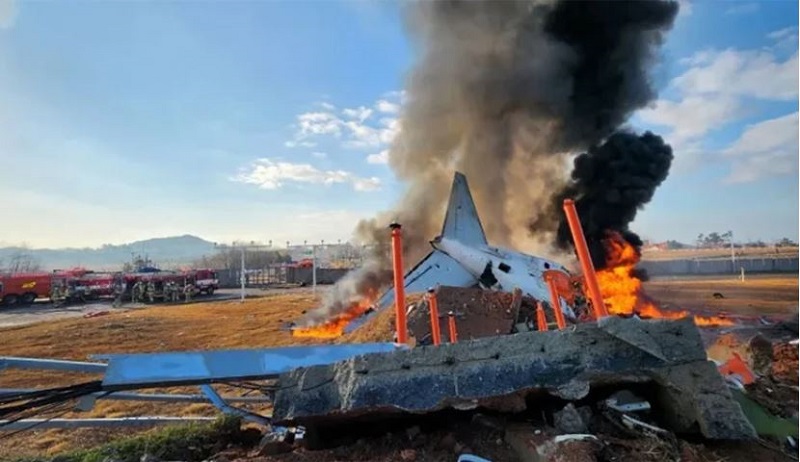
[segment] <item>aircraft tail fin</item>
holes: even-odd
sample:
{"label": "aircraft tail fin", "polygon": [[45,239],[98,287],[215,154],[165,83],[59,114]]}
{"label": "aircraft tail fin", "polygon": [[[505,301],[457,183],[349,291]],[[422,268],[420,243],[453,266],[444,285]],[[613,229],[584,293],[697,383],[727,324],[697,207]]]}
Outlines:
{"label": "aircraft tail fin", "polygon": [[447,210],[442,231],[441,237],[457,240],[465,244],[476,245],[487,245],[487,240],[471,194],[469,188],[466,177],[461,172],[456,172],[454,178]]}

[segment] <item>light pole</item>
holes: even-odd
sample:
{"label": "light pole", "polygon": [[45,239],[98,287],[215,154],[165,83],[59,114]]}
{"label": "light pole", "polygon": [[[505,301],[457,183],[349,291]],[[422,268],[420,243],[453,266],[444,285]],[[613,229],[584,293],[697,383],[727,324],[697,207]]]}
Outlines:
{"label": "light pole", "polygon": [[317,246],[312,244],[312,293],[316,295],[316,269],[317,265],[316,258],[316,248]]}
{"label": "light pole", "polygon": [[245,271],[246,273],[245,264],[245,250],[244,245],[241,249],[241,267],[240,276],[241,290],[241,294],[240,302],[243,303],[245,298]]}

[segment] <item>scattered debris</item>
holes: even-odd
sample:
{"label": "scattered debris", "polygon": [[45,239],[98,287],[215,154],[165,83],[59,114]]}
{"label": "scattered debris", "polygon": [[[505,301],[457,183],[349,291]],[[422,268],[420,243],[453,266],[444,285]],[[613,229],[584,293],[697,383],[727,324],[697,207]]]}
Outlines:
{"label": "scattered debris", "polygon": [[638,397],[628,390],[622,390],[615,393],[605,401],[606,406],[618,412],[631,412],[646,411],[651,409],[650,403]]}
{"label": "scattered debris", "polygon": [[583,419],[583,418],[572,403],[568,403],[562,410],[554,414],[554,425],[557,430],[566,433],[583,433],[587,431],[587,426]]}

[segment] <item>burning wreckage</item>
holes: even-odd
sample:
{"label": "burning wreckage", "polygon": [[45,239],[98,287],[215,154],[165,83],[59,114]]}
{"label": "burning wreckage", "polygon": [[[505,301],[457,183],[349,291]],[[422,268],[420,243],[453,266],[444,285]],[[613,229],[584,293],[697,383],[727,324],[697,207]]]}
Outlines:
{"label": "burning wreckage", "polygon": [[[562,433],[545,444],[506,433],[506,441],[521,450],[592,438],[584,433],[613,425],[625,435],[644,434],[674,441],[673,432],[720,440],[797,436],[797,414],[775,416],[753,385],[787,372],[774,365],[779,357],[793,358],[791,393],[797,395],[797,327],[765,326],[732,316],[662,310],[644,295],[636,269],[641,241],[627,226],[667,176],[673,156],[671,147],[654,133],[634,134],[623,127],[633,113],[657,100],[649,70],[679,10],[677,1],[487,1],[409,2],[410,31],[419,39],[421,55],[409,78],[398,133],[389,151],[389,164],[408,189],[394,212],[402,225],[390,231],[394,249],[334,290],[336,297],[293,327],[291,335],[342,340],[394,322],[370,343],[325,344],[263,349],[100,355],[87,362],[0,357],[0,369],[35,368],[93,373],[92,379],[69,387],[1,391],[0,430],[101,425],[135,425],[172,422],[177,419],[153,418],[72,420],[50,418],[53,407],[79,398],[80,409],[90,409],[95,399],[182,401],[208,400],[225,412],[265,425],[278,444],[290,445],[291,428],[304,428],[309,445],[328,446],[394,425],[416,425],[443,415],[483,412],[504,413],[532,428],[530,421]],[[562,250],[576,250],[582,274],[572,274],[558,262],[488,245],[487,235],[514,249],[535,230],[555,231],[554,241]],[[272,404],[260,413],[218,393],[215,383],[255,385]],[[437,226],[453,169],[470,176],[485,222],[481,223],[464,175],[455,175],[441,235],[429,244],[434,248],[406,274],[402,259],[417,260]],[[135,394],[130,390],[199,384],[204,395]],[[388,244],[390,233],[376,220],[359,224],[359,233],[373,237],[373,243]],[[564,153],[578,154],[567,185]],[[528,453],[522,460],[544,460]]]}
{"label": "burning wreckage", "polygon": [[[464,175],[456,174],[441,235],[431,242],[434,250],[407,274],[396,273],[396,284],[373,305],[355,304],[353,310],[316,329],[343,333],[369,328],[369,320],[396,303],[394,343],[341,344],[262,349],[108,355],[95,357],[103,362],[56,361],[25,358],[0,358],[0,368],[35,368],[103,373],[103,379],[60,389],[4,391],[0,399],[0,431],[32,428],[167,423],[181,420],[160,417],[124,419],[30,419],[31,411],[45,410],[57,402],[81,398],[81,409],[90,409],[95,399],[170,399],[169,395],[134,395],[129,390],[180,385],[200,385],[206,399],[225,412],[266,426],[275,444],[288,451],[300,428],[309,447],[325,447],[351,440],[354,434],[365,434],[447,412],[500,412],[520,416],[556,411],[554,425],[563,432],[586,432],[587,421],[574,426],[559,424],[565,413],[579,406],[588,422],[592,409],[614,418],[633,434],[698,434],[710,440],[748,440],[763,435],[797,437],[797,420],[780,420],[779,431],[755,429],[752,402],[740,391],[754,380],[751,369],[738,353],[749,355],[750,349],[736,350],[733,361],[715,364],[706,352],[707,341],[697,325],[733,326],[733,320],[664,312],[642,297],[637,285],[617,284],[612,289],[631,291],[614,295],[604,283],[612,276],[599,274],[597,280],[571,203],[566,202],[585,278],[576,277],[556,262],[488,246]],[[243,381],[263,381],[264,399],[273,402],[270,416],[235,407],[213,389],[212,383]],[[418,291],[427,296],[407,309],[403,296]],[[393,226],[395,257],[399,256],[400,227]],[[543,446],[523,444],[523,451],[544,451]],[[313,335],[313,327],[295,330],[295,335]],[[582,297],[581,286],[589,287],[589,297]],[[439,308],[447,312],[443,328]],[[632,313],[626,303],[643,308]],[[627,248],[618,249],[624,261]],[[397,257],[395,270],[403,268]]]}

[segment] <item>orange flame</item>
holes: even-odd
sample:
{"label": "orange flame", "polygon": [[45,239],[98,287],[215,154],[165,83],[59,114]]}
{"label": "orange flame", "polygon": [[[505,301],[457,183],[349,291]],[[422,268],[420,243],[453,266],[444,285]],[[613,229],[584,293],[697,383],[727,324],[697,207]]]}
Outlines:
{"label": "orange flame", "polygon": [[291,334],[296,337],[327,339],[337,338],[343,335],[344,329],[352,320],[359,317],[372,307],[377,294],[373,291],[359,301],[353,303],[343,312],[337,315],[330,320],[322,324],[310,327],[294,329]]}
{"label": "orange flame", "polygon": [[[640,258],[640,253],[617,232],[608,232],[605,242],[607,257],[606,268],[596,271],[597,280],[600,286],[602,296],[609,313],[613,315],[629,315],[636,314],[644,318],[656,318],[679,319],[689,315],[688,311],[662,311],[654,302],[649,299],[643,291],[641,280],[634,276],[633,271]],[[697,326],[713,326],[734,325],[731,320],[718,317],[711,317],[693,316]]]}

